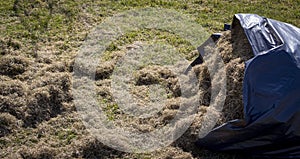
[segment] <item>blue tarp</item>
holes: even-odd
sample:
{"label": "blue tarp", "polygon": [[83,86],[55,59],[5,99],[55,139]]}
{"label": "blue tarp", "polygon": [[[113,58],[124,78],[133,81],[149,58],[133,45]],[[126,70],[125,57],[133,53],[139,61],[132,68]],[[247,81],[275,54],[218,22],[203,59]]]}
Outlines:
{"label": "blue tarp", "polygon": [[300,29],[292,25],[263,17],[253,14],[235,14],[234,19],[243,29],[253,50],[254,57],[246,62],[246,66],[243,84],[244,119],[230,121],[221,126],[214,129],[206,136],[197,141],[197,145],[214,151],[222,151],[243,152],[261,158],[300,158]]}

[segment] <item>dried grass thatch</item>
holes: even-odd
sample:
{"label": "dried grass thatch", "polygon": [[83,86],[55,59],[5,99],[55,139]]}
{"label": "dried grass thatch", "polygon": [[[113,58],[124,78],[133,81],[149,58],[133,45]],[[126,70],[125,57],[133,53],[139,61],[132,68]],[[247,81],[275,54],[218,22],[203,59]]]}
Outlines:
{"label": "dried grass thatch", "polygon": [[[15,135],[22,144],[14,144],[16,157],[31,158],[137,158],[141,156],[151,158],[196,158],[201,157],[213,158],[212,153],[200,151],[194,146],[194,142],[197,138],[199,129],[203,124],[203,116],[209,107],[211,94],[211,84],[210,73],[205,63],[195,66],[193,70],[199,81],[199,93],[200,97],[196,99],[199,104],[192,125],[181,137],[170,146],[149,154],[130,154],[111,149],[98,141],[86,132],[78,114],[73,110],[70,79],[73,63],[56,62],[52,59],[37,57],[34,62],[24,57],[5,53],[0,60],[0,142],[4,144],[0,148],[4,151],[0,156],[8,156],[12,152],[8,143],[15,142]],[[96,90],[104,111],[116,125],[134,131],[145,133],[166,126],[180,110],[182,99],[186,102],[194,102],[195,98],[190,97],[182,98],[178,78],[166,67],[155,65],[144,67],[136,71],[131,80],[132,87],[131,92],[142,108],[149,100],[148,96],[151,85],[160,84],[165,87],[166,99],[162,109],[151,117],[139,119],[123,113],[117,106],[111,88],[112,76],[118,54],[110,60],[100,64],[96,69]],[[231,31],[223,32],[223,36],[219,40],[216,45],[224,62],[227,76],[227,89],[226,100],[219,124],[235,118],[243,118],[242,88],[244,72],[244,62],[252,57],[251,48],[241,28],[238,26]],[[188,104],[184,105],[188,110]]]}

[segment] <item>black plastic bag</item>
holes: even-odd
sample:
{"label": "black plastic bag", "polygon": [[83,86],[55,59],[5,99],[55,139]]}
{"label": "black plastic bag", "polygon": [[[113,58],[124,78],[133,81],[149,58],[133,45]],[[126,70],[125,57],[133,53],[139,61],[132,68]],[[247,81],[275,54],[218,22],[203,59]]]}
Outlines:
{"label": "black plastic bag", "polygon": [[215,151],[227,151],[247,153],[260,158],[300,158],[300,29],[292,25],[252,14],[236,14],[233,20],[239,22],[234,24],[240,24],[244,31],[248,39],[254,53],[254,57],[246,62],[246,66],[243,84],[244,120],[234,120],[229,122],[212,130],[208,135],[200,139],[196,142],[199,147],[203,147]]}

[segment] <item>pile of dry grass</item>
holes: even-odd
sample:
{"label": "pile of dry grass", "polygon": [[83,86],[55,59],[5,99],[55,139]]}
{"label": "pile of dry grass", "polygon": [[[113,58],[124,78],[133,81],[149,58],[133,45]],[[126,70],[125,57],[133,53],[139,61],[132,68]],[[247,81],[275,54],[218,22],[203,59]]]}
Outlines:
{"label": "pile of dry grass", "polygon": [[[210,73],[205,63],[195,66],[193,70],[199,80],[199,101],[199,107],[195,110],[197,113],[191,126],[179,139],[169,146],[148,154],[132,154],[111,149],[103,144],[86,131],[77,113],[73,111],[70,79],[73,63],[69,64],[62,62],[56,62],[52,58],[42,57],[29,58],[12,52],[14,52],[11,45],[0,58],[0,142],[5,144],[0,147],[3,152],[0,156],[6,156],[10,153],[15,153],[17,157],[32,158],[99,158],[103,157],[112,158],[137,158],[141,156],[151,158],[202,158],[208,157],[213,158],[214,154],[197,150],[194,143],[197,139],[200,128],[203,124],[203,116],[209,107],[211,95],[211,84]],[[151,85],[159,84],[165,87],[166,99],[162,109],[151,117],[145,118],[137,118],[123,113],[117,105],[113,96],[111,87],[113,70],[121,53],[116,53],[115,57],[98,65],[96,72],[96,91],[102,108],[109,118],[114,121],[116,126],[123,127],[131,131],[146,133],[165,126],[179,113],[182,100],[189,102],[194,102],[195,98],[181,98],[181,87],[175,74],[165,66],[153,65],[144,67],[134,73],[131,83],[132,87],[131,92],[141,107],[150,102],[148,96]],[[244,62],[252,57],[251,48],[239,25],[231,31],[225,32],[216,45],[223,59],[227,76],[227,93],[223,111],[219,124],[223,123],[229,120],[243,117],[242,89],[244,68]],[[20,144],[14,143],[17,137]],[[14,152],[9,147],[13,146]],[[4,47],[9,47],[6,43]]]}
{"label": "pile of dry grass", "polygon": [[4,75],[13,77],[14,76],[21,74],[25,72],[28,66],[28,60],[25,58],[21,56],[17,56],[5,55],[6,56],[2,56],[0,60],[0,75]]}
{"label": "pile of dry grass", "polygon": [[[222,35],[216,44],[217,49],[223,60],[226,73],[226,80],[227,84],[226,93],[226,97],[222,112],[217,124],[220,125],[228,121],[235,119],[243,119],[243,97],[242,93],[243,85],[243,80],[245,68],[245,61],[246,61],[253,57],[252,49],[242,29],[239,25],[235,25],[232,31],[228,31],[222,32]],[[203,118],[202,114],[206,113],[207,110],[211,101],[211,84],[210,73],[204,60],[204,63],[194,67],[193,70],[196,74],[199,80],[199,90],[202,94],[200,101],[201,105],[198,110],[198,114],[197,114],[193,123],[184,135],[180,138],[173,144],[180,147],[186,151],[190,151],[195,156],[204,156],[193,143],[198,139],[198,131],[203,123]]]}
{"label": "pile of dry grass", "polygon": [[45,120],[48,120],[54,117],[64,111],[64,102],[69,102],[73,99],[70,94],[70,82],[69,75],[65,73],[53,73],[55,74],[50,74],[45,78],[40,79],[37,81],[35,83],[34,89],[31,90],[27,102],[27,108],[25,117],[24,121],[26,126],[31,126],[41,122]]}
{"label": "pile of dry grass", "polygon": [[[150,118],[138,119],[123,113],[117,107],[112,110],[111,106],[116,104],[111,93],[111,84],[112,80],[110,76],[113,72],[116,62],[114,60],[105,62],[103,66],[97,68],[97,72],[98,78],[96,83],[98,88],[97,89],[100,101],[105,99],[104,110],[109,111],[108,115],[113,115],[112,119],[115,123],[115,125],[143,133],[152,131],[159,128],[163,127],[174,118],[179,111],[181,98],[180,86],[178,82],[178,78],[169,70],[165,67],[157,65],[148,66],[136,71],[132,79],[132,88],[131,92],[133,96],[140,99],[142,105],[148,102],[147,91],[151,85],[160,84],[166,88],[166,93],[169,94],[166,104],[159,112]],[[223,36],[219,40],[216,45],[223,60],[224,61],[227,78],[227,93],[224,108],[218,123],[219,124],[223,123],[232,119],[243,118],[243,113],[242,90],[244,71],[244,62],[252,57],[252,50],[242,30],[239,26],[230,31],[222,32]],[[197,66],[193,69],[199,81],[199,100],[200,102],[193,123],[186,133],[170,146],[157,152],[158,158],[168,158],[172,156],[172,158],[190,158],[203,156],[194,145],[194,141],[196,141],[198,136],[198,131],[203,124],[203,114],[205,114],[210,103],[211,93],[211,84],[210,73],[205,63]],[[120,156],[124,156],[124,154],[119,154]],[[184,153],[177,153],[181,151]],[[168,153],[163,152],[168,151]]]}
{"label": "pile of dry grass", "polygon": [[0,38],[0,55],[13,54],[16,50],[20,50],[22,46],[20,42],[13,40],[10,38]]}
{"label": "pile of dry grass", "polygon": [[242,28],[239,24],[234,24],[232,30],[233,31],[227,31],[223,33],[223,35],[216,45],[221,55],[224,62],[227,76],[227,93],[225,102],[223,110],[223,116],[220,122],[225,122],[234,119],[243,119],[243,95],[242,97],[243,89],[243,82],[245,67],[245,62],[253,57],[252,49]]}
{"label": "pile of dry grass", "polygon": [[62,63],[35,63],[24,55],[16,55],[6,54],[1,57],[0,62],[0,77],[1,81],[0,86],[0,113],[12,115],[22,123],[21,126],[30,127],[34,126],[42,121],[47,120],[61,113],[64,109],[63,102],[69,102],[73,99],[70,94],[70,75],[66,65]]}
{"label": "pile of dry grass", "polygon": [[[181,99],[181,92],[177,77],[169,70],[165,67],[157,65],[151,65],[143,68],[135,72],[132,78],[132,95],[144,101],[141,106],[149,102],[147,99],[147,90],[149,90],[150,85],[160,84],[166,88],[166,93],[169,94],[166,104],[159,112],[150,118],[142,119],[136,119],[132,116],[128,116],[117,109],[113,112],[115,113],[113,119],[118,126],[123,127],[129,127],[143,133],[152,131],[159,128],[163,127],[174,118],[179,111]],[[176,142],[173,144],[175,149],[181,148],[187,151],[194,149],[195,150],[197,149],[193,145],[197,138],[198,130],[203,123],[201,123],[203,115],[210,103],[210,90],[211,84],[208,68],[204,64],[198,66],[194,69],[200,83],[200,95],[199,99],[200,103],[198,110],[198,114],[196,115],[195,120],[190,129]],[[110,85],[111,80],[108,76],[106,79],[99,80],[98,84],[99,88],[97,89],[100,99],[109,99],[107,105],[115,105],[114,100],[112,97]],[[242,103],[238,103],[239,105],[234,107],[234,110],[227,105],[236,97],[231,97],[226,99],[226,103],[224,113],[226,117],[228,111],[235,111],[237,107],[242,108]],[[231,39],[230,33],[225,33],[218,44],[218,47],[232,47],[231,41],[229,46],[221,46],[226,40],[223,39]],[[244,74],[232,74],[229,69],[233,67],[226,62],[226,69],[228,78],[238,78],[235,76],[241,76]],[[232,87],[230,82],[228,80],[228,88],[231,92],[236,87]],[[102,74],[107,71],[104,69],[98,69],[98,74]],[[232,53],[228,53],[228,55],[222,55],[224,56],[228,56]],[[114,65],[115,61],[110,63]],[[235,84],[237,85],[241,85],[241,83]],[[228,52],[221,52],[226,54]],[[243,82],[241,81],[234,81],[237,82]]]}

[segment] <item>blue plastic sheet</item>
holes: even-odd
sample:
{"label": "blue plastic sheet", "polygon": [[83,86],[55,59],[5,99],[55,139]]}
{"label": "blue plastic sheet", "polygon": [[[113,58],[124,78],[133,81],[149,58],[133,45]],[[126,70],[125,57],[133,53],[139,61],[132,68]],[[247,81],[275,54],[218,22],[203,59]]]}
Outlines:
{"label": "blue plastic sheet", "polygon": [[300,158],[300,29],[292,25],[252,14],[236,14],[233,19],[239,23],[244,30],[245,33],[253,50],[254,57],[246,62],[246,66],[243,84],[244,119],[230,121],[221,126],[214,129],[206,136],[197,141],[198,146],[215,151],[227,151],[247,153],[259,158]]}

